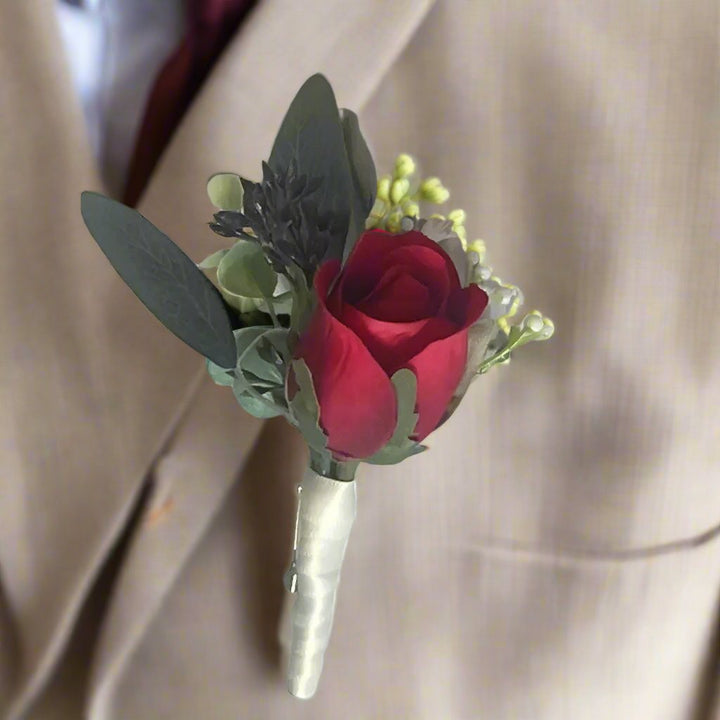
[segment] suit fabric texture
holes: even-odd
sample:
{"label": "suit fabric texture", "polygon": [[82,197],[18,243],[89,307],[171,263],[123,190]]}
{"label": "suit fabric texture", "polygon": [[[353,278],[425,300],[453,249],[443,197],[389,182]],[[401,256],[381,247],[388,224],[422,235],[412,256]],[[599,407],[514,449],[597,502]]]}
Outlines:
{"label": "suit fabric texture", "polygon": [[486,240],[492,265],[556,322],[557,336],[476,382],[454,419],[429,438],[430,452],[394,467],[363,467],[359,480],[359,512],[348,549],[332,638],[318,695],[309,702],[294,700],[285,691],[276,636],[292,532],[295,492],[306,458],[301,441],[282,421],[260,422],[244,414],[228,391],[212,385],[199,358],[157,324],[115,275],[81,223],[80,190],[103,189],[68,73],[51,0],[0,1],[0,279],[2,366],[0,388],[0,716],[9,720],[77,720],[399,718],[423,720],[715,720],[717,699],[720,580],[720,383],[719,104],[720,10],[713,0],[579,0],[408,0],[367,2],[262,0],[245,21],[187,113],[144,193],[138,209],[198,261],[221,245],[206,226],[211,210],[203,186],[211,173],[228,169],[256,178],[288,103],[305,78],[320,70],[332,81],[340,105],[356,110],[381,172],[400,150],[410,152],[452,189],[453,205],[467,210],[469,234]]}

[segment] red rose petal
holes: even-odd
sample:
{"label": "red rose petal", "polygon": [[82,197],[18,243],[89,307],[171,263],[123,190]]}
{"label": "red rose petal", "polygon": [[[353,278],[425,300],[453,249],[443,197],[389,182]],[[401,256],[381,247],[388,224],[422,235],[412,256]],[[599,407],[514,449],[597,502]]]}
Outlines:
{"label": "red rose petal", "polygon": [[432,317],[413,322],[389,322],[370,317],[349,305],[343,305],[341,321],[355,332],[388,375],[403,367],[408,360],[416,355],[430,343],[453,334],[459,329],[456,324],[443,318]]}
{"label": "red rose petal", "polygon": [[473,285],[455,292],[448,300],[448,312],[459,325],[457,332],[450,336],[430,343],[405,365],[415,373],[417,380],[417,393],[416,408],[419,418],[415,433],[417,439],[421,440],[437,427],[463,375],[467,362],[468,329],[482,314],[488,302],[488,296],[482,289]]}
{"label": "red rose petal", "polygon": [[486,292],[476,285],[472,284],[467,287],[459,289],[450,295],[446,307],[446,313],[449,319],[456,323],[461,327],[468,327],[479,319],[489,302],[489,298]]}
{"label": "red rose petal", "polygon": [[374,318],[392,322],[411,322],[424,319],[434,314],[437,310],[437,297],[433,297],[428,287],[419,280],[404,267],[392,267],[387,269],[378,283],[368,296],[356,304],[357,309],[369,316]]}
{"label": "red rose petal", "polygon": [[340,270],[339,261],[329,261],[316,272],[315,287],[318,298],[318,306],[308,326],[301,336],[295,355],[305,360],[312,374],[320,410],[320,423],[328,437],[328,446],[334,453],[347,457],[363,458],[371,455],[385,445],[392,435],[397,421],[397,406],[395,392],[390,379],[354,332],[334,317],[328,309],[325,301],[330,284]]}
{"label": "red rose petal", "polygon": [[467,361],[468,332],[466,328],[449,337],[437,341],[429,345],[405,365],[415,373],[417,381],[416,411],[419,417],[415,432],[415,438],[419,441],[423,439],[437,427],[463,375]]}
{"label": "red rose petal", "polygon": [[[412,274],[419,279],[425,278],[428,288],[437,288],[437,283],[449,282],[444,294],[460,285],[457,272],[451,260],[438,244],[417,231],[395,235],[379,230],[367,231],[361,236],[347,261],[338,290],[342,295],[344,301],[354,305],[371,292],[382,276],[385,269],[394,266],[403,265],[412,269]],[[432,272],[417,276],[414,271],[423,273],[426,266],[432,268]]]}
{"label": "red rose petal", "polygon": [[426,286],[434,295],[440,298],[445,298],[451,291],[460,287],[456,269],[446,254],[439,245],[430,241],[434,247],[414,246],[406,246],[398,247],[389,253],[384,260],[385,267],[404,267]]}

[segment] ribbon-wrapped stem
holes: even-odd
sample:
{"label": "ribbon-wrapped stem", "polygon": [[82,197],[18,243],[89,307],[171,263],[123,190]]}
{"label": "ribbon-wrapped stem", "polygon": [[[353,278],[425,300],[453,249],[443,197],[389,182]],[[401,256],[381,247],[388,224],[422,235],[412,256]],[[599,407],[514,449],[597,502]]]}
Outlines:
{"label": "ribbon-wrapped stem", "polygon": [[355,479],[338,480],[323,476],[308,467],[300,486],[293,561],[286,577],[286,586],[293,594],[294,600],[290,614],[290,639],[288,653],[288,689],[293,696],[305,699],[312,697],[316,691],[322,669],[324,654],[330,638],[341,569],[350,533],[356,514],[357,500]]}

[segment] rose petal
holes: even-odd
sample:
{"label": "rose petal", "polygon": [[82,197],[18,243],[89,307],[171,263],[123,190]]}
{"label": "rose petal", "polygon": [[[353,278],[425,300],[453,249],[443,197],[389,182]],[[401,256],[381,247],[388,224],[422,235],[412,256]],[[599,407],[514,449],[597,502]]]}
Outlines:
{"label": "rose petal", "polygon": [[331,282],[340,270],[339,261],[328,261],[316,272],[315,287],[318,298],[318,305],[308,326],[299,339],[296,356],[304,359],[312,375],[320,410],[320,423],[328,438],[328,446],[334,453],[347,457],[360,458],[370,456],[386,444],[392,435],[397,419],[397,406],[395,392],[390,379],[354,332],[334,317],[326,306],[326,298]]}
{"label": "rose petal", "polygon": [[437,427],[463,375],[467,360],[468,330],[464,329],[453,335],[430,344],[405,365],[415,373],[417,381],[416,411],[419,417],[415,432],[415,438],[420,442]]}
{"label": "rose petal", "polygon": [[489,302],[489,298],[486,292],[476,285],[472,284],[465,288],[462,288],[452,293],[448,299],[446,310],[447,317],[457,324],[461,327],[468,327],[476,321],[483,313]]}
{"label": "rose petal", "polygon": [[455,267],[439,246],[433,243],[433,247],[413,246],[404,246],[396,248],[388,254],[384,260],[385,267],[404,267],[415,277],[419,280],[437,297],[443,299],[452,291],[460,287],[459,281]]}
{"label": "rose petal", "polygon": [[392,267],[387,269],[378,283],[368,296],[356,304],[356,308],[368,316],[392,322],[411,322],[423,319],[434,315],[437,310],[437,297],[433,298],[429,289],[407,269],[402,267]]}
{"label": "rose petal", "polygon": [[453,334],[460,329],[456,324],[444,318],[429,318],[412,322],[389,322],[370,317],[349,305],[343,305],[341,321],[359,337],[386,373],[390,376],[397,370],[405,366],[406,362],[417,354],[429,344]]}
{"label": "rose petal", "polygon": [[[368,295],[377,284],[387,268],[402,265],[412,269],[413,276],[426,280],[426,286],[437,289],[437,282],[448,283],[443,295],[460,284],[457,272],[450,258],[436,243],[417,231],[394,235],[378,229],[364,232],[349,257],[343,272],[343,276],[336,291],[341,293],[344,302],[355,304]],[[425,263],[432,267],[431,273],[423,270]],[[421,276],[415,275],[416,270]]]}
{"label": "rose petal", "polygon": [[458,331],[452,335],[429,344],[405,365],[415,373],[417,380],[417,391],[416,408],[419,418],[415,433],[417,440],[421,440],[437,427],[464,373],[467,362],[468,338],[468,329],[481,315],[488,303],[488,295],[475,284],[454,293],[448,300],[448,313],[459,326]]}

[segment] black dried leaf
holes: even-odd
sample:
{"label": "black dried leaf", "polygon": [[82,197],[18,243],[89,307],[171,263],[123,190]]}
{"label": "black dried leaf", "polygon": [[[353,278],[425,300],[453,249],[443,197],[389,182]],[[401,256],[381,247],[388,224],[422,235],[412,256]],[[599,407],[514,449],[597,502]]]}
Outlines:
{"label": "black dried leaf", "polygon": [[285,172],[275,173],[267,163],[263,163],[263,180],[257,184],[243,179],[244,197],[243,212],[223,211],[216,213],[211,228],[221,236],[249,239],[259,243],[276,271],[287,275],[291,265],[297,266],[304,274],[309,285],[318,266],[327,259],[342,257],[347,226],[341,214],[332,211],[321,212],[319,205],[319,193],[323,186],[323,179],[306,177],[297,173],[295,164],[292,160]]}

